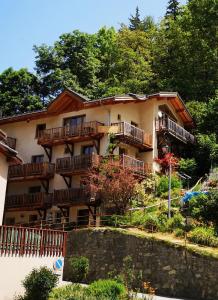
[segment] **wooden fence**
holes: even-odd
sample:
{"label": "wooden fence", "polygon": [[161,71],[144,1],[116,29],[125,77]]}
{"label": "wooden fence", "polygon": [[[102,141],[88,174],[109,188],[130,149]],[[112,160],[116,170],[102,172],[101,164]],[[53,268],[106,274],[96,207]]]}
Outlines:
{"label": "wooden fence", "polygon": [[62,231],[46,229],[30,228],[10,226],[1,225],[0,228],[0,255],[3,256],[51,256],[65,256],[66,240],[66,232]]}

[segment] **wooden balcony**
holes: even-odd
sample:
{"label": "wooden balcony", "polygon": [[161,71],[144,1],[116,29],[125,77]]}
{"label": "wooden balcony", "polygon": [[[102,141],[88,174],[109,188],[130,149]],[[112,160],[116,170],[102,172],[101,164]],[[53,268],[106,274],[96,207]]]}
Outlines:
{"label": "wooden balcony", "polygon": [[38,193],[30,194],[10,195],[6,196],[5,207],[6,211],[15,210],[34,210],[42,208],[48,208],[52,206],[53,195],[42,192]]}
{"label": "wooden balcony", "polygon": [[72,175],[81,174],[86,172],[91,168],[98,165],[99,161],[99,155],[95,154],[89,154],[87,155],[80,155],[71,157],[59,158],[56,161],[56,173],[66,175]]}
{"label": "wooden balcony", "polygon": [[195,142],[195,137],[186,130],[181,126],[171,119],[166,115],[164,115],[160,118],[156,119],[156,131],[159,133],[163,132],[167,132],[174,137],[179,140],[185,143],[190,143],[194,144]]}
{"label": "wooden balcony", "polygon": [[117,126],[117,131],[115,134],[118,139],[122,142],[133,146],[138,148],[143,151],[147,151],[152,150],[152,135],[150,134],[145,133],[144,130],[141,129],[126,122],[117,122],[119,123],[114,123],[111,125],[116,126]]}
{"label": "wooden balcony", "polygon": [[7,142],[6,142],[9,147],[15,150],[16,148],[16,139],[11,137],[7,137]]}
{"label": "wooden balcony", "polygon": [[61,145],[59,144],[70,143],[79,142],[89,140],[95,138],[99,138],[104,134],[99,132],[98,127],[104,124],[101,123],[96,121],[91,121],[93,122],[85,122],[79,125],[71,126],[67,126],[54,128],[43,130],[38,133],[38,144],[44,146]]}
{"label": "wooden balcony", "polygon": [[43,163],[29,163],[21,165],[14,165],[9,167],[8,174],[8,180],[11,181],[21,181],[39,179],[48,179],[53,177],[54,176],[55,168],[55,164],[45,162]]}
{"label": "wooden balcony", "polygon": [[3,141],[6,145],[15,150],[16,148],[16,139],[14,138],[1,135],[0,136],[0,141]]}
{"label": "wooden balcony", "polygon": [[133,173],[141,175],[146,175],[152,172],[151,164],[146,163],[133,157],[125,155],[121,155],[119,156],[115,156],[112,158],[113,162],[119,164],[119,166],[126,168],[132,171]]}
{"label": "wooden balcony", "polygon": [[28,228],[24,227],[8,226],[2,225],[0,228],[0,256],[7,257],[17,256],[32,257],[58,257],[65,256],[66,248],[67,233],[63,231],[54,230],[46,229]]}
{"label": "wooden balcony", "polygon": [[[91,206],[91,202],[92,202],[90,190],[86,188],[82,188],[78,187],[80,188],[73,188],[67,189],[55,190],[54,193],[53,204],[58,206],[67,207],[79,205],[85,205],[90,204]],[[93,204],[95,201],[96,200],[93,200]]]}

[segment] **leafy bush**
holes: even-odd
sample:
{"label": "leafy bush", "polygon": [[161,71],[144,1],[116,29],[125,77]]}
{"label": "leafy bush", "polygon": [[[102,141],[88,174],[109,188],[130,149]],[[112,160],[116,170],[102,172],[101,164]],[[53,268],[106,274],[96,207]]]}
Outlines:
{"label": "leafy bush", "polygon": [[185,219],[180,213],[176,213],[174,216],[167,220],[167,227],[168,231],[174,231],[176,229],[184,229],[185,227]]}
{"label": "leafy bush", "polygon": [[152,231],[158,229],[159,227],[159,222],[158,218],[156,214],[146,214],[144,219],[143,226],[145,229],[152,230]]}
{"label": "leafy bush", "polygon": [[79,257],[73,257],[69,259],[70,272],[70,281],[77,283],[79,283],[83,281],[86,277],[88,273],[89,269],[89,262],[88,258],[81,256]]}
{"label": "leafy bush", "polygon": [[205,221],[203,222],[208,223],[213,222],[216,227],[218,228],[218,192],[216,191],[212,191],[207,195],[200,195],[192,198],[189,202],[189,214],[194,218],[195,218],[200,221]]}
{"label": "leafy bush", "polygon": [[186,232],[182,229],[180,228],[178,228],[174,230],[174,233],[176,237],[184,237],[185,233]]}
{"label": "leafy bush", "polygon": [[85,300],[84,295],[84,289],[81,285],[77,284],[70,284],[65,286],[53,289],[49,296],[48,300]]}
{"label": "leafy bush", "polygon": [[123,284],[111,279],[106,279],[104,280],[99,280],[92,283],[90,285],[87,289],[87,291],[86,291],[89,296],[93,296],[96,297],[96,300],[100,300],[103,298],[113,300],[118,300],[123,295],[125,295],[126,291],[126,290]]}
{"label": "leafy bush", "polygon": [[130,225],[130,216],[128,215],[114,215],[110,216],[105,216],[101,217],[101,223],[105,226],[111,226],[115,227],[120,226],[125,226]]}
{"label": "leafy bush", "polygon": [[[168,182],[169,184],[168,176],[165,175],[160,177],[157,188],[157,195],[160,196],[166,196],[166,194],[168,191]],[[178,177],[174,175],[172,175],[171,180],[171,187],[172,191],[177,189],[177,190],[181,188],[181,182],[179,178],[178,180]]]}
{"label": "leafy bush", "polygon": [[216,247],[218,247],[218,239],[214,234],[214,229],[212,228],[201,227],[197,227],[191,231],[190,232],[188,236],[188,239],[192,242],[207,246]]}
{"label": "leafy bush", "polygon": [[58,280],[58,276],[51,271],[53,270],[51,270],[46,267],[42,267],[39,269],[33,269],[31,273],[27,275],[23,282],[23,285],[25,289],[25,296],[22,298],[25,300],[47,300],[48,296],[51,291],[57,284]]}

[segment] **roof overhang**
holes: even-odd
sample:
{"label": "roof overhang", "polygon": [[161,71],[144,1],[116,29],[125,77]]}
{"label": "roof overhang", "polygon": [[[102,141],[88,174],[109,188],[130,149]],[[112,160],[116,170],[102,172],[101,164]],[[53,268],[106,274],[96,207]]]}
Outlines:
{"label": "roof overhang", "polygon": [[178,93],[170,92],[161,92],[153,94],[147,95],[139,95],[131,94],[119,96],[114,96],[93,100],[92,101],[85,97],[75,92],[68,89],[66,89],[61,93],[50,103],[46,109],[39,111],[21,114],[7,117],[0,119],[0,125],[16,122],[24,121],[28,121],[38,119],[50,117],[64,113],[68,112],[97,107],[103,105],[113,105],[121,103],[135,103],[144,102],[148,100],[157,99],[155,100],[167,99],[173,106],[185,125],[190,127],[194,124],[193,120],[184,103]]}

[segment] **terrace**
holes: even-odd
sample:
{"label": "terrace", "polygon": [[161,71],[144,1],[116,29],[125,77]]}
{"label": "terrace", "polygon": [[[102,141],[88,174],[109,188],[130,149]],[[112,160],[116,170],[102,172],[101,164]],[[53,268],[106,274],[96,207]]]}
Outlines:
{"label": "terrace", "polygon": [[152,135],[144,132],[145,131],[129,123],[125,122],[119,122],[117,123],[113,123],[112,126],[116,126],[117,127],[115,135],[117,139],[122,142],[133,146],[136,147],[142,151],[147,151],[152,150]]}
{"label": "terrace", "polygon": [[195,143],[195,137],[186,130],[181,126],[174,121],[165,114],[163,114],[163,116],[156,119],[156,130],[158,133],[162,133],[166,132],[177,139],[185,143]]}
{"label": "terrace", "polygon": [[8,180],[11,181],[21,181],[37,179],[48,179],[53,177],[54,176],[55,168],[55,164],[44,162],[42,163],[29,163],[21,165],[13,165],[9,167],[8,174]]}
{"label": "terrace", "polygon": [[96,154],[83,154],[85,155],[80,155],[71,157],[59,158],[56,161],[56,173],[63,175],[71,175],[80,174],[86,172],[91,168],[98,165],[100,156]]}
{"label": "terrace", "polygon": [[70,126],[66,126],[48,129],[43,130],[38,132],[38,144],[49,147],[50,146],[54,145],[58,145],[68,143],[72,143],[90,140],[91,139],[96,139],[100,138],[103,134],[99,132],[98,127],[104,124],[101,123],[96,121],[92,121],[90,122],[83,122],[82,124]]}
{"label": "terrace", "polygon": [[41,193],[28,194],[10,195],[6,196],[5,207],[6,211],[15,210],[33,210],[43,208],[47,208],[52,206],[53,196],[52,194],[48,194],[43,192],[39,192]]}

